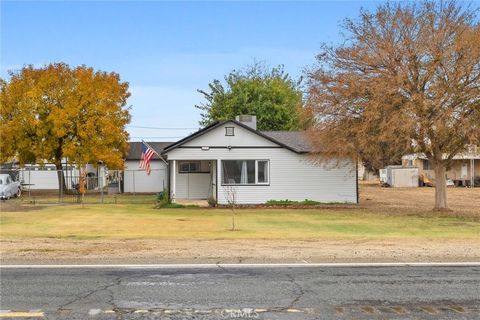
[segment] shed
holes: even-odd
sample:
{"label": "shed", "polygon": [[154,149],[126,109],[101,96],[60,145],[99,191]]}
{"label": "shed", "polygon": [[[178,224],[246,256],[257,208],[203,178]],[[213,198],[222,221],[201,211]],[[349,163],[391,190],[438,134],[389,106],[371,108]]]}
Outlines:
{"label": "shed", "polygon": [[417,167],[413,167],[393,166],[386,166],[386,183],[392,187],[419,187],[419,173]]}

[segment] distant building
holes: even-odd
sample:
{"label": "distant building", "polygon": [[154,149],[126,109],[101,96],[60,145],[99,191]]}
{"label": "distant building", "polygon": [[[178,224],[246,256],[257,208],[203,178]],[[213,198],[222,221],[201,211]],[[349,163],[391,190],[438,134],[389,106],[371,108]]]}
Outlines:
{"label": "distant building", "polygon": [[[453,157],[451,168],[446,173],[446,178],[452,180],[456,186],[480,186],[480,148],[476,147],[471,147],[469,152],[459,154]],[[420,179],[422,179],[422,175],[428,179],[433,181],[436,179],[434,169],[432,165],[424,154],[410,154],[402,157],[402,165],[405,167],[418,167]]]}
{"label": "distant building", "polygon": [[[161,159],[156,153],[150,162],[151,168],[151,172],[149,176],[145,171],[139,169],[139,164],[141,159],[142,149],[142,142],[129,142],[129,151],[125,160],[125,168],[123,172],[123,179],[122,183],[123,187],[122,191],[126,193],[149,193],[160,192],[167,188],[168,183],[167,178],[168,178],[166,161]],[[149,142],[148,144],[159,154],[161,154],[165,147],[172,144],[172,142]]]}

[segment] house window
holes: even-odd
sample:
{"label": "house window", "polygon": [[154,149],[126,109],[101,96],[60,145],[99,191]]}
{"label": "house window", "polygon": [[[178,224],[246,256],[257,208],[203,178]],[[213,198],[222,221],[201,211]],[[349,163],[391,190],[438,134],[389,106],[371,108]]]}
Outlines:
{"label": "house window", "polygon": [[223,184],[230,185],[244,185],[265,184],[269,183],[269,160],[222,160],[222,180]]}
{"label": "house window", "polygon": [[234,136],[234,127],[225,127],[225,135],[228,136]]}
{"label": "house window", "polygon": [[197,173],[201,172],[201,165],[200,161],[191,161],[187,162],[180,162],[179,165],[179,173]]}
{"label": "house window", "polygon": [[431,170],[431,166],[429,161],[428,160],[424,160],[423,163],[423,170]]}
{"label": "house window", "polygon": [[257,162],[257,183],[262,184],[268,183],[269,182],[268,175],[268,161],[264,160],[260,160],[258,161]]}

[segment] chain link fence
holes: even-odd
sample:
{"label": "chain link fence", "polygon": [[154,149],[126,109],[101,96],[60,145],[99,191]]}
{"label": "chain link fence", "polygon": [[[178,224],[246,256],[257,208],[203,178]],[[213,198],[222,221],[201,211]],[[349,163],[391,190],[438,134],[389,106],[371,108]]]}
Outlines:
{"label": "chain link fence", "polygon": [[58,170],[54,167],[33,165],[24,168],[10,169],[0,169],[0,177],[8,175],[10,180],[0,178],[0,194],[4,188],[6,196],[3,201],[12,201],[31,204],[67,204],[72,203],[128,204],[155,203],[158,193],[167,189],[167,174],[166,169],[152,169],[150,176],[141,170],[109,170],[103,167],[94,168],[92,167],[82,171],[73,166],[67,166],[62,170]]}

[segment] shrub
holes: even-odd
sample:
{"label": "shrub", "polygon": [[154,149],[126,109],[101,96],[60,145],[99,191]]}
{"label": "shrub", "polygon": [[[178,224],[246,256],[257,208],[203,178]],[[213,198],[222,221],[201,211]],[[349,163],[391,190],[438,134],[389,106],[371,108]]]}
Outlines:
{"label": "shrub", "polygon": [[167,192],[163,191],[164,192],[159,192],[156,197],[156,208],[188,208],[199,207],[196,205],[184,205],[176,203],[171,202],[171,201]]}
{"label": "shrub", "polygon": [[213,197],[209,197],[208,200],[207,200],[210,207],[216,207],[217,203],[217,202]]}
{"label": "shrub", "polygon": [[303,201],[296,201],[285,199],[287,200],[269,200],[265,203],[271,205],[318,205],[323,203],[317,201],[306,199]]}

